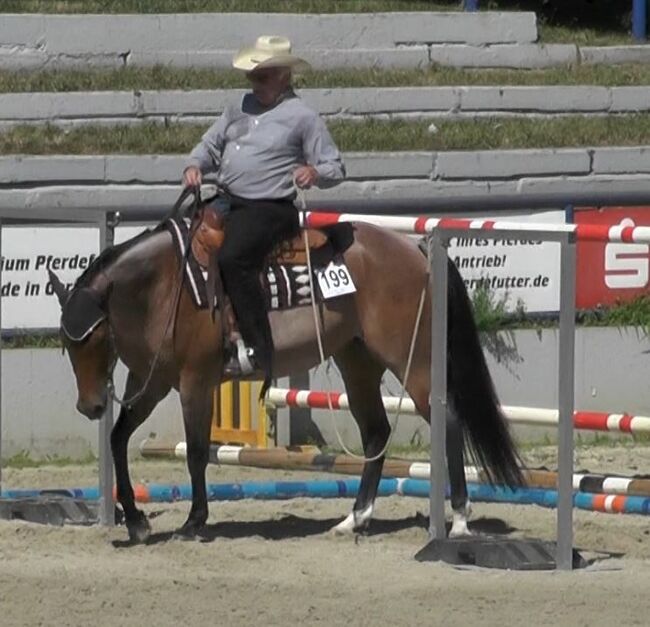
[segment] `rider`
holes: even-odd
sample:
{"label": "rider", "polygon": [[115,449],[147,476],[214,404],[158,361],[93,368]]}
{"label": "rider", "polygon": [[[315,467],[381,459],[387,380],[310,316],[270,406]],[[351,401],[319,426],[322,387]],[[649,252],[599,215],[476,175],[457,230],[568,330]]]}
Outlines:
{"label": "rider", "polygon": [[187,187],[201,185],[202,173],[216,172],[218,185],[230,196],[230,209],[225,216],[225,240],[219,254],[219,263],[226,291],[230,297],[247,350],[232,354],[224,369],[229,376],[237,376],[261,369],[268,383],[272,375],[273,342],[259,277],[265,259],[277,243],[296,234],[299,226],[297,209],[294,205],[296,187],[304,189],[341,179],[346,175],[340,154],[322,119],[295,94],[292,87],[292,72],[309,68],[309,63],[291,54],[290,40],[277,36],[260,36],[253,47],[243,48],[233,57],[233,67],[246,73],[252,89],[239,103],[227,107],[190,154],[183,173],[183,184]]}

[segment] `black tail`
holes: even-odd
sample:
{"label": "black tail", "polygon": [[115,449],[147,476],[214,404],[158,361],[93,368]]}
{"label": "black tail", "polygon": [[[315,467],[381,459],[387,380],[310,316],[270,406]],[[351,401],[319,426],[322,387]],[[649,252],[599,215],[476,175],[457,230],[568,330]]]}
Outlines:
{"label": "black tail", "polygon": [[508,427],[507,421],[500,408],[494,387],[480,343],[470,301],[462,278],[453,262],[449,259],[448,284],[448,394],[453,408],[464,427],[466,444],[472,457],[482,467],[491,483],[501,483],[515,488],[524,484],[520,459]]}

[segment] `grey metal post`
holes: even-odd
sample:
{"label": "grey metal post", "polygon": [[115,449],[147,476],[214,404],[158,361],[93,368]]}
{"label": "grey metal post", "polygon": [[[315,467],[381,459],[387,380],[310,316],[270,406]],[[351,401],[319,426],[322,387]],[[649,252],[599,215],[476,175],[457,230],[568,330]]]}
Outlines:
{"label": "grey metal post", "polygon": [[[319,446],[323,445],[322,438],[313,437],[318,430],[312,421],[311,412],[310,408],[298,408],[290,407],[288,410],[288,440],[287,445],[301,445],[306,443],[313,442]],[[310,389],[310,379],[309,370],[299,374],[292,374],[289,378],[289,387],[297,389]]]}
{"label": "grey metal post", "polygon": [[[110,443],[110,435],[113,427],[114,417],[114,403],[110,397],[105,413],[99,424],[99,491],[100,495],[99,512],[100,524],[107,526],[113,526],[115,522],[113,490],[114,482],[112,457]],[[100,245],[102,250],[113,245],[116,217],[114,213],[105,213],[103,220],[99,223],[100,235]]]}
{"label": "grey metal post", "polygon": [[576,263],[576,249],[575,236],[571,233],[561,245],[560,302],[559,337],[558,397],[559,405],[558,446],[558,494],[557,517],[557,544],[556,567],[562,570],[571,570],[573,563],[573,488],[572,484],[574,443],[573,436],[574,393],[575,333]]}
{"label": "grey metal post", "polygon": [[[1,368],[2,360],[2,299],[0,295],[0,495],[2,491],[2,366]],[[0,260],[2,256],[2,222],[0,219]],[[0,288],[2,285],[2,267],[0,263]]]}
{"label": "grey metal post", "polygon": [[432,539],[442,539],[446,538],[445,517],[445,487],[446,483],[445,440],[447,404],[447,287],[448,280],[447,269],[447,241],[437,229],[431,237],[429,243],[429,258],[432,281],[431,366],[430,423],[430,521],[429,534]]}

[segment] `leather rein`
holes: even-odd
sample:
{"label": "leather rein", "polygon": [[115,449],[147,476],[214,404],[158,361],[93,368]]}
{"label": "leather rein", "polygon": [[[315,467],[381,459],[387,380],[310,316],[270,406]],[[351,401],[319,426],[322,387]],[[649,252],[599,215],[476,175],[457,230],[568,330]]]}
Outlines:
{"label": "leather rein", "polygon": [[[124,409],[130,410],[136,402],[142,398],[146,392],[152,379],[162,351],[166,336],[176,317],[182,293],[183,275],[187,265],[191,249],[192,240],[199,222],[189,230],[184,252],[180,265],[173,298],[166,325],[163,331],[160,343],[152,361],[146,378],[138,391],[128,398],[118,396],[115,390],[114,372],[118,359],[118,355],[115,346],[115,336],[107,314],[106,319],[108,324],[111,344],[113,351],[113,358],[108,370],[107,385],[107,391],[110,398]],[[198,211],[201,203],[200,186],[184,188],[171,210],[163,219],[161,223],[179,216],[182,205],[189,196],[193,194],[193,202],[189,209],[188,214],[191,220]]]}

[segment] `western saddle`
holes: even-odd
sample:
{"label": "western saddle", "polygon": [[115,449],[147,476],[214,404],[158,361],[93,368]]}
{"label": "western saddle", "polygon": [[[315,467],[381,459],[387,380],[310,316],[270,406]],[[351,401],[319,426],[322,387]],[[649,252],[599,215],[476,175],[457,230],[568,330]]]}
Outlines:
{"label": "western saddle", "polygon": [[[193,218],[189,231],[193,234],[191,244],[192,254],[199,265],[207,272],[206,288],[210,312],[214,316],[217,305],[221,311],[224,337],[226,344],[234,345],[241,340],[234,311],[224,289],[218,266],[218,253],[225,239],[224,222],[224,215],[209,204],[204,204],[198,209]],[[306,232],[302,228],[300,234],[284,243],[270,255],[270,260],[283,264],[307,264],[304,234]],[[325,251],[328,238],[324,232],[313,229],[306,229],[310,251]]]}

